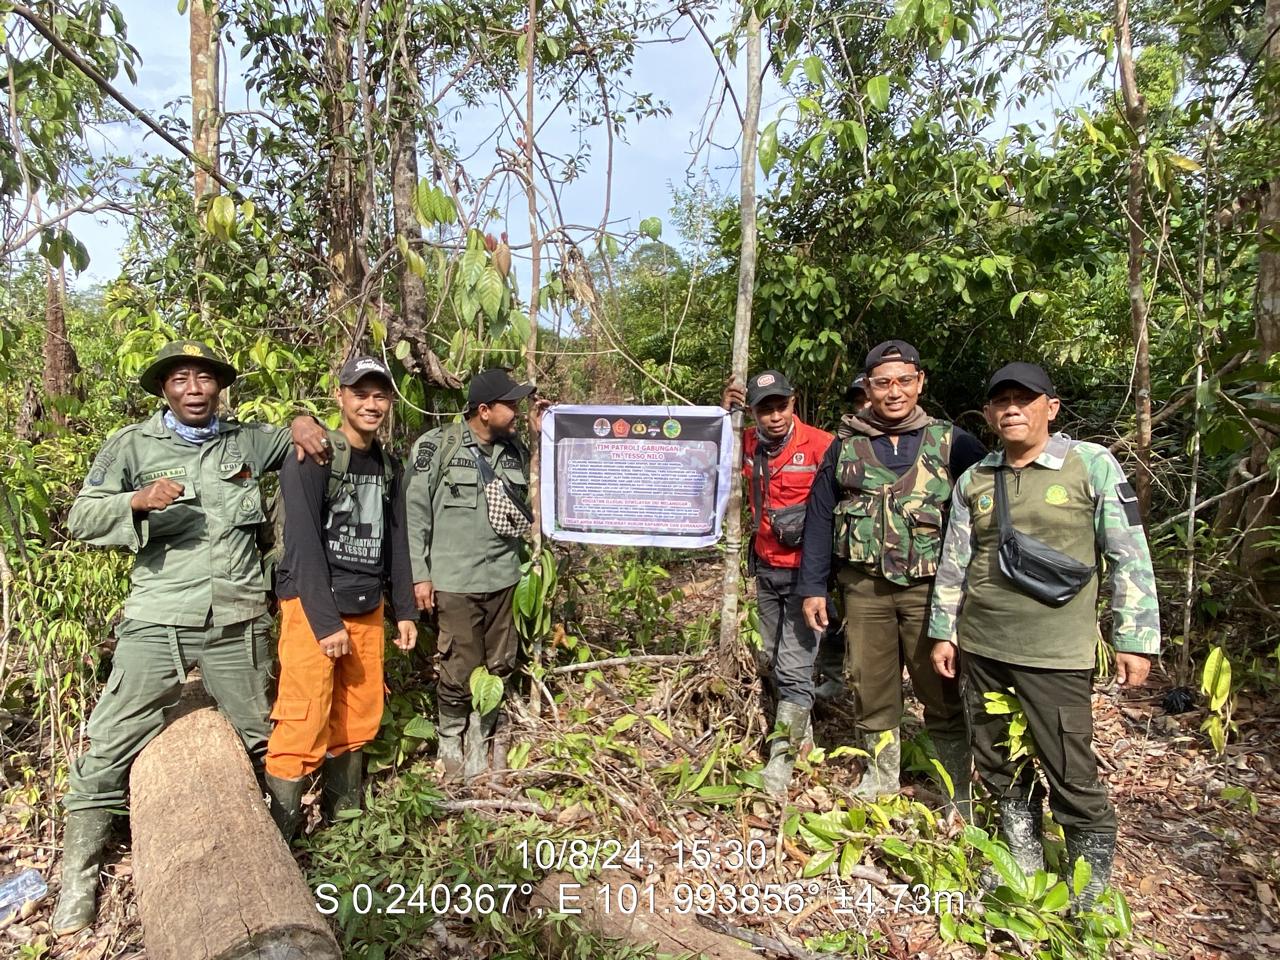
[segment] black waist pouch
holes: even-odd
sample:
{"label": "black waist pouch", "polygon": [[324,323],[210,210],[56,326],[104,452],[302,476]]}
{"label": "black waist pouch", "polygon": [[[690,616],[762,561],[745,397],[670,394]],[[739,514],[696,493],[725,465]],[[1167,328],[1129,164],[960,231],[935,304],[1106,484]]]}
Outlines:
{"label": "black waist pouch", "polygon": [[1097,566],[1084,564],[1031,536],[1015,530],[1010,519],[1004,473],[1006,468],[1000,466],[995,473],[995,500],[1000,533],[998,559],[1000,570],[1019,591],[1048,606],[1062,607],[1078,594],[1093,578]]}
{"label": "black waist pouch", "polygon": [[768,510],[768,515],[770,527],[779,543],[788,548],[794,548],[802,546],[806,511],[806,504],[802,503],[782,508]]}

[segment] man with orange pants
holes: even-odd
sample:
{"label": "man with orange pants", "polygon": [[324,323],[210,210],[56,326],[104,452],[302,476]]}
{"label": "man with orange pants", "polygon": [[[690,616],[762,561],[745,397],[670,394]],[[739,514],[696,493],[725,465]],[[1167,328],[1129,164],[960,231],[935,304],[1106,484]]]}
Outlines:
{"label": "man with orange pants", "polygon": [[362,780],[362,748],[376,736],[383,712],[384,590],[388,583],[397,627],[396,645],[407,652],[416,644],[417,616],[409,561],[399,465],[381,447],[376,436],[389,411],[394,389],[390,373],[381,360],[368,356],[351,358],[340,371],[337,398],[343,422],[331,437],[334,453],[330,466],[295,464],[281,473],[281,496],[285,513],[283,553],[276,579],[281,608],[279,691],[271,716],[276,723],[268,745],[265,767],[273,817],[287,840],[297,829],[305,780],[317,770],[323,770],[325,817],[332,819],[343,810],[360,808]]}

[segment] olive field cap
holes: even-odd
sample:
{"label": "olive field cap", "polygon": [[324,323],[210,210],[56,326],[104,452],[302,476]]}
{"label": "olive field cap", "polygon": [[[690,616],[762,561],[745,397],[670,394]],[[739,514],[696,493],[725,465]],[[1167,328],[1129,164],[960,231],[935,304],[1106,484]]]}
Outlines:
{"label": "olive field cap", "polygon": [[913,345],[901,340],[893,339],[881,343],[876,346],[867,354],[864,365],[864,372],[869,373],[877,366],[883,363],[894,362],[910,363],[920,368],[920,356],[918,351]]}
{"label": "olive field cap", "polygon": [[1055,388],[1047,373],[1038,365],[1025,362],[1012,362],[1000,368],[990,377],[987,393],[988,400],[1006,385],[1017,385],[1042,395],[1053,398],[1057,396]]}
{"label": "olive field cap", "polygon": [[373,356],[364,355],[351,358],[344,364],[339,373],[339,385],[347,387],[351,387],[366,377],[375,376],[385,381],[388,386],[393,386],[394,382],[389,370],[383,361]]}
{"label": "olive field cap", "polygon": [[157,396],[163,396],[162,385],[166,375],[172,368],[185,363],[202,363],[213,370],[221,388],[229,387],[237,378],[238,374],[235,368],[205,343],[193,340],[178,340],[166,344],[157,354],[155,358],[139,375],[138,382],[147,392]]}
{"label": "olive field cap", "polygon": [[523,384],[516,382],[506,368],[491,368],[480,372],[471,378],[468,388],[467,402],[469,407],[475,408],[482,404],[489,405],[498,402],[515,402],[527,397],[536,390],[532,384]]}
{"label": "olive field cap", "polygon": [[754,407],[769,397],[791,397],[794,393],[792,386],[782,373],[772,370],[766,370],[748,380],[746,398],[749,407]]}

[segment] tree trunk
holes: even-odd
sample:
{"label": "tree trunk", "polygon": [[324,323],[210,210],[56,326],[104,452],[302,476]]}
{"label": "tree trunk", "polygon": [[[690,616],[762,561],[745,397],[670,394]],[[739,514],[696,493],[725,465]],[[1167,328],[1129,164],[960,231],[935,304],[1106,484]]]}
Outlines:
{"label": "tree trunk", "polygon": [[130,779],[134,876],[147,956],[152,960],[220,960],[340,958],[340,951],[323,917],[317,911],[313,895],[269,815],[241,741],[229,723],[214,709],[206,707],[181,715],[145,748],[134,764]]}
{"label": "tree trunk", "polygon": [[[56,271],[52,265],[47,265],[46,304],[46,320],[43,350],[43,383],[45,395],[52,401],[75,395],[74,375],[79,371],[75,353],[67,335],[65,308],[66,298],[65,268],[59,267]],[[48,412],[49,419],[61,426],[66,426],[66,416],[55,402],[50,402]]]}
{"label": "tree trunk", "polygon": [[[1276,236],[1280,231],[1280,178],[1273,178],[1261,199],[1258,221],[1260,245],[1256,302],[1256,334],[1259,342],[1258,361],[1264,365],[1280,348],[1280,253],[1276,248]],[[1275,548],[1266,546],[1265,541],[1278,539],[1274,528],[1280,525],[1280,498],[1274,494],[1276,482],[1265,480],[1252,487],[1245,501],[1242,519],[1246,532],[1243,542],[1242,565],[1266,603],[1280,604],[1280,559]],[[1264,28],[1269,39],[1266,60],[1273,71],[1280,62],[1280,0],[1266,0]],[[1249,471],[1254,476],[1267,472],[1269,452],[1277,446],[1278,435],[1273,426],[1264,421],[1258,424],[1265,440],[1255,440],[1250,454]],[[1268,93],[1267,114],[1273,128],[1280,124],[1280,95],[1271,89]],[[1257,392],[1275,391],[1274,384],[1264,382],[1257,385]]]}
{"label": "tree trunk", "polygon": [[[740,176],[741,246],[732,354],[732,378],[739,383],[746,383],[752,306],[756,266],[756,153],[761,92],[761,23],[753,7],[747,23],[747,73],[746,106],[743,121],[742,151]],[[719,659],[722,676],[733,672],[738,642],[738,614],[741,585],[740,562],[742,547],[742,486],[735,471],[734,481],[731,485],[725,521],[726,546],[719,644]],[[732,462],[736,465],[741,461],[743,412],[739,410],[732,414],[733,430]]]}
{"label": "tree trunk", "polygon": [[353,70],[353,55],[350,33],[351,13],[349,5],[341,0],[329,0],[324,9],[329,31],[326,41],[324,69],[325,88],[322,92],[326,115],[326,149],[330,152],[326,183],[328,254],[330,271],[329,300],[330,311],[337,312],[349,307],[361,291],[362,271],[357,246],[361,214],[360,197],[360,179],[353,139],[356,135],[353,104],[348,92]]}
{"label": "tree trunk", "polygon": [[208,168],[196,164],[193,173],[193,194],[195,205],[199,206],[203,197],[218,193],[218,185],[208,171],[220,171],[219,142],[221,119],[219,104],[219,45],[218,8],[216,0],[192,0],[190,7],[190,29],[189,42],[192,107],[192,153],[208,164]]}
{"label": "tree trunk", "polygon": [[1138,462],[1134,477],[1139,506],[1144,520],[1148,516],[1151,498],[1151,391],[1147,305],[1143,286],[1144,232],[1142,228],[1145,185],[1146,100],[1137,87],[1133,58],[1128,0],[1117,0],[1117,36],[1120,76],[1126,117],[1134,138],[1134,147],[1130,158],[1126,206],[1129,251],[1128,288],[1135,355],[1133,382],[1135,395],[1136,437],[1135,450]]}
{"label": "tree trunk", "polygon": [[[414,77],[394,100],[398,118],[394,121],[391,145],[393,227],[398,237],[402,237],[415,252],[419,251],[422,232],[414,212],[413,197],[418,184],[417,133],[414,118],[417,107],[417,83]],[[428,315],[426,286],[424,280],[410,269],[407,258],[402,258],[397,274],[400,303],[399,315],[393,327],[397,339],[407,340],[412,348],[403,361],[407,370],[418,375],[427,374],[430,346],[426,329]]]}

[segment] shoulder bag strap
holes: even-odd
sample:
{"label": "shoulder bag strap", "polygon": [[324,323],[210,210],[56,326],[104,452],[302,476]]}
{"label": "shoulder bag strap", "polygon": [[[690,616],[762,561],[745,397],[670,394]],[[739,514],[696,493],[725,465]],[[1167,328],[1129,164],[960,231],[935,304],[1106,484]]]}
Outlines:
{"label": "shoulder bag strap", "polygon": [[1014,531],[1009,508],[1006,485],[1006,467],[1002,465],[996,468],[994,479],[994,494],[997,518],[1000,532],[1000,542],[1002,543],[1012,538]]}

